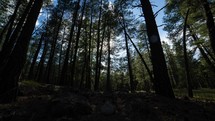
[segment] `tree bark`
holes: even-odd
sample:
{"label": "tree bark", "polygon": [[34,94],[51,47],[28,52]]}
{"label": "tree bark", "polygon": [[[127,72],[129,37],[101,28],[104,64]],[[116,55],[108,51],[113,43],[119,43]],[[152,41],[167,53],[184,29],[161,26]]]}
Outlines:
{"label": "tree bark", "polygon": [[149,40],[151,50],[152,62],[154,75],[155,85],[154,84],[156,94],[171,98],[174,98],[174,94],[172,89],[168,73],[167,68],[166,62],[164,56],[163,50],[161,44],[160,38],[155,20],[150,2],[148,1],[150,0],[140,0],[142,7],[142,11],[143,11],[146,23],[147,33]]}
{"label": "tree bark", "polygon": [[135,92],[134,82],[133,77],[132,66],[131,65],[130,54],[128,44],[127,33],[126,28],[128,27],[126,27],[124,15],[122,15],[123,28],[125,40],[126,44],[125,42],[127,55],[128,66],[130,81],[130,88],[131,92]]}
{"label": "tree bark", "polygon": [[21,0],[18,0],[17,3],[16,7],[15,8],[14,12],[11,18],[12,18],[11,22],[8,29],[4,43],[7,44],[8,41],[11,35],[14,24],[17,14],[18,9],[21,4]]}
{"label": "tree bark", "polygon": [[[34,0],[30,0],[28,4],[25,9],[24,13],[23,13],[21,18],[18,23],[13,33],[7,43],[4,44],[0,53],[0,65],[6,65],[7,62],[10,55],[17,40],[18,36],[22,29],[27,17],[28,17],[29,13],[30,10],[33,4]],[[3,66],[0,68],[0,72],[2,68],[4,68]]]}
{"label": "tree bark", "polygon": [[0,35],[0,45],[3,39],[3,36],[7,29],[8,27],[8,29],[5,41],[3,42],[6,43],[7,43],[12,31],[12,29],[14,25],[15,17],[16,19],[18,9],[21,4],[21,0],[18,0],[13,14],[6,25],[3,29],[3,30]]}
{"label": "tree bark", "polygon": [[102,4],[102,0],[100,1],[99,14],[98,26],[97,31],[97,48],[96,61],[95,76],[95,81],[94,90],[97,91],[99,90],[99,79],[98,74],[99,76],[98,72],[99,74],[99,54],[100,40],[100,32],[101,18],[102,10],[101,6]]}
{"label": "tree bark", "polygon": [[188,96],[192,98],[193,97],[192,86],[191,80],[189,67],[189,63],[187,54],[186,43],[186,35],[187,21],[189,13],[189,9],[188,8],[184,22],[183,37],[184,54],[185,66],[186,73],[187,83],[188,92]]}
{"label": "tree bark", "polygon": [[[207,63],[215,73],[215,66],[214,65],[208,56],[205,52],[205,51],[201,45],[202,44],[198,44],[197,46],[201,54]],[[190,26],[188,24],[187,26],[188,28],[194,41],[198,41],[198,38],[196,34],[194,34]]]}
{"label": "tree bark", "polygon": [[[103,52],[103,48],[105,36],[106,28],[106,22],[105,22],[103,27],[102,38],[101,42],[101,46],[99,54],[99,61],[98,65],[99,63],[98,72],[98,77],[100,80],[101,69],[101,65],[102,67],[101,62],[103,53],[101,52]],[[106,21],[106,20],[105,19],[105,21]]]}
{"label": "tree bark", "polygon": [[[70,51],[73,37],[74,33],[74,30],[76,23],[78,12],[79,8],[80,10],[80,6],[79,3],[80,5],[80,0],[78,0],[76,3],[75,12],[74,10],[72,24],[70,31],[69,38],[68,46],[66,52],[65,58],[63,64],[62,70],[61,72],[61,76],[60,85],[66,85],[68,84],[67,79],[68,67],[68,63]],[[73,82],[70,83],[73,84]]]}
{"label": "tree bark", "polygon": [[215,54],[215,27],[213,15],[211,11],[211,9],[207,0],[201,0],[201,1],[203,5],[204,11],[205,9],[206,21],[209,34],[209,37],[212,49],[214,54]]}
{"label": "tree bark", "polygon": [[43,0],[38,0],[36,1],[35,1],[30,11],[25,24],[21,33],[14,48],[8,61],[5,67],[1,73],[0,80],[1,84],[0,89],[0,95],[2,96],[0,100],[0,102],[4,103],[8,103],[15,100],[17,95],[18,83],[19,78],[21,74],[22,69],[24,66],[26,59],[29,42],[35,26],[41,8],[43,3]]}
{"label": "tree bark", "polygon": [[89,90],[91,90],[91,48],[92,34],[91,36],[92,32],[93,18],[93,6],[91,2],[91,10],[90,25],[89,35],[88,50],[88,56],[87,60],[88,58],[87,63],[88,66],[87,67],[88,74],[86,78],[86,88]]}
{"label": "tree bark", "polygon": [[155,84],[154,80],[153,75],[150,70],[149,67],[148,67],[146,62],[138,49],[132,40],[130,36],[126,33],[127,36],[131,42],[138,54],[141,59],[141,60],[143,63],[146,69],[148,74],[149,74],[150,79],[153,84]]}
{"label": "tree bark", "polygon": [[[48,47],[48,41],[45,39],[44,41],[44,45],[42,54],[39,62],[35,76],[35,77],[38,82],[43,82],[43,78],[44,66],[45,58],[47,53]],[[46,39],[46,35],[44,35],[44,39],[45,37]]]}
{"label": "tree bark", "polygon": [[83,6],[81,7],[83,7],[82,10],[80,23],[78,25],[78,31],[76,37],[75,50],[73,60],[71,71],[71,86],[73,87],[74,80],[74,76],[76,69],[75,71],[76,66],[76,62],[78,49],[81,32],[81,29],[84,15],[85,11],[86,0],[84,0]]}
{"label": "tree bark", "polygon": [[107,38],[108,44],[107,42],[108,46],[108,62],[107,67],[108,65],[107,70],[107,78],[105,88],[105,92],[107,93],[111,93],[112,89],[110,75],[110,70],[111,56],[110,58],[111,50],[110,45],[111,35],[111,31],[109,26],[108,29],[108,40]]}
{"label": "tree bark", "polygon": [[64,9],[61,13],[60,20],[58,21],[57,26],[54,30],[55,30],[54,33],[53,41],[51,46],[51,50],[49,58],[46,69],[45,74],[44,82],[51,83],[52,83],[50,79],[51,70],[52,70],[53,61],[55,54],[56,46],[60,30],[60,29],[62,22],[64,14]]}
{"label": "tree bark", "polygon": [[28,75],[28,79],[31,80],[34,78],[34,69],[38,55],[39,55],[39,51],[41,50],[42,43],[44,38],[42,37],[44,37],[44,33],[43,32],[39,41],[38,46],[34,55],[32,62],[30,66],[30,69]]}

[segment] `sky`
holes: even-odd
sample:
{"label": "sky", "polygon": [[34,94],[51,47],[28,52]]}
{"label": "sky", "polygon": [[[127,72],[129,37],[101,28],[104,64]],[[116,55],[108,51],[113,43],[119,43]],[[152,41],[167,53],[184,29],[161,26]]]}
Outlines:
{"label": "sky", "polygon": [[[166,5],[165,0],[150,0],[151,4],[156,6],[153,6],[153,12],[155,13],[159,10],[164,6]],[[163,31],[163,25],[162,27],[158,27],[159,32],[161,40],[162,41],[168,42],[170,45],[170,41],[166,38],[167,36],[167,32]],[[157,15],[156,20],[157,26],[162,25],[163,23],[164,9],[163,10],[159,12],[158,17]],[[141,13],[142,15],[142,9],[138,9],[140,10],[135,11],[135,15],[136,13],[140,15]],[[38,20],[37,23],[38,26],[40,24]],[[56,0],[52,0],[50,1],[55,1],[56,3]],[[111,0],[109,1],[113,1],[115,0]],[[42,11],[41,12],[42,14]]]}
{"label": "sky", "polygon": [[[153,7],[153,9],[154,13],[158,11],[160,9],[166,5],[165,0],[151,0],[151,4],[153,4],[157,6],[158,7]],[[163,26],[158,28],[161,39],[161,41],[164,41],[169,43],[168,39],[166,38],[167,36],[167,32],[163,31]],[[164,9],[163,10],[159,12],[158,16],[156,18],[157,26],[164,24],[163,23]]]}

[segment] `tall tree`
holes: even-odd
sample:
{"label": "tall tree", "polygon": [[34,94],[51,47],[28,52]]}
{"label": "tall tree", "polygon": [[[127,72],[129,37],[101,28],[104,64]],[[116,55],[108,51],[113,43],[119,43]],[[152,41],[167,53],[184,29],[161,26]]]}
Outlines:
{"label": "tall tree", "polygon": [[80,22],[78,25],[78,29],[76,37],[75,48],[73,60],[71,74],[71,79],[72,85],[73,87],[74,77],[76,67],[76,63],[77,55],[79,47],[79,44],[81,32],[82,24],[85,11],[86,4],[86,0],[84,0],[83,6],[82,7],[82,11],[81,15]]}
{"label": "tall tree", "polygon": [[[3,65],[7,65],[5,64],[8,60],[8,56],[9,57],[14,46],[16,42],[21,30],[22,30],[27,17],[34,1],[35,0],[30,0],[23,13],[21,16],[21,17],[17,25],[10,38],[11,39],[7,41],[3,46],[1,51],[0,52],[0,64]],[[3,66],[0,68],[0,72],[1,70]]]}
{"label": "tall tree", "polygon": [[101,0],[99,6],[99,13],[98,24],[97,28],[98,26],[97,31],[97,46],[96,57],[96,61],[95,76],[95,81],[94,90],[97,91],[98,91],[99,87],[99,75],[98,77],[99,73],[99,64],[100,66],[99,61],[99,48],[101,43],[100,40],[100,27],[101,23],[102,9],[102,1],[104,0]]}
{"label": "tall tree", "polygon": [[7,63],[3,70],[0,74],[0,83],[1,81],[0,94],[1,96],[0,101],[3,103],[7,103],[15,100],[17,95],[18,81],[21,74],[22,69],[24,66],[27,54],[28,47],[30,39],[31,39],[31,35],[33,31],[41,8],[43,3],[43,0],[36,0],[33,5],[30,11],[24,26],[15,46]]}
{"label": "tall tree", "polygon": [[51,72],[54,59],[56,48],[56,46],[60,30],[60,26],[61,27],[64,14],[65,10],[64,9],[66,8],[60,9],[60,13],[58,13],[59,9],[59,7],[55,8],[57,9],[54,9],[53,15],[53,19],[56,19],[53,24],[57,24],[57,26],[54,26],[53,31],[53,35],[52,40],[50,53],[49,58],[46,69],[45,74],[44,80],[48,83],[50,83],[51,79],[50,81],[50,76]]}
{"label": "tall tree", "polygon": [[88,50],[87,65],[88,65],[87,68],[87,73],[88,71],[86,78],[86,88],[90,90],[91,90],[91,47],[92,37],[92,33],[93,19],[93,5],[92,0],[90,0],[90,4],[91,2],[90,7],[91,7],[90,10],[90,20],[89,31],[89,35]]}
{"label": "tall tree", "polygon": [[192,98],[193,97],[192,86],[190,72],[188,61],[187,53],[186,40],[186,35],[187,21],[189,13],[189,9],[188,8],[184,22],[183,37],[183,42],[184,54],[185,66],[187,81],[188,95],[188,96]]}
{"label": "tall tree", "polygon": [[157,94],[171,98],[174,98],[174,94],[172,89],[169,77],[165,60],[163,50],[161,44],[160,37],[158,32],[157,25],[155,21],[155,19],[150,2],[148,1],[150,0],[140,0],[142,7],[142,11],[143,11],[146,23],[147,33],[151,50],[152,63],[153,67],[154,77],[155,82],[154,85],[156,93]]}
{"label": "tall tree", "polygon": [[111,30],[109,26],[108,28],[108,41],[107,39],[108,43],[107,41],[108,46],[107,44],[108,48],[108,55],[107,70],[107,77],[106,81],[105,90],[106,93],[110,93],[112,90],[112,84],[111,83],[110,72],[111,74],[110,70],[111,56],[110,58],[111,52],[110,42],[111,40]]}
{"label": "tall tree", "polygon": [[215,52],[215,27],[214,18],[212,12],[211,13],[211,8],[210,8],[208,0],[201,0],[202,3],[205,11],[206,19],[207,26],[210,40],[211,46],[213,50],[214,54]]}
{"label": "tall tree", "polygon": [[[73,15],[71,28],[70,31],[68,45],[66,50],[66,54],[64,60],[62,69],[61,74],[61,78],[60,85],[64,85],[68,84],[67,80],[68,66],[69,57],[71,46],[74,33],[74,31],[77,19],[79,8],[80,10],[80,6],[79,3],[80,5],[80,0],[76,1],[78,2],[75,2],[75,6]],[[70,83],[73,84],[73,82]]]}
{"label": "tall tree", "polygon": [[38,56],[41,49],[42,44],[44,37],[44,33],[42,33],[40,39],[35,53],[32,61],[28,75],[28,79],[31,80],[33,79],[34,75],[34,69],[37,59]]}
{"label": "tall tree", "polygon": [[125,40],[126,49],[127,55],[128,66],[130,81],[130,86],[131,92],[134,92],[135,90],[134,85],[133,74],[132,70],[131,59],[129,49],[128,41],[126,27],[127,29],[125,19],[123,14],[122,13],[122,18],[123,28]]}

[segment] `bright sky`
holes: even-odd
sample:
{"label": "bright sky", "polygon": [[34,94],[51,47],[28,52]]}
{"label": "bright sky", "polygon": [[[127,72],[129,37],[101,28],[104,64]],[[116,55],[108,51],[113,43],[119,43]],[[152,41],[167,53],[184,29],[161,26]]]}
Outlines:
{"label": "bright sky", "polygon": [[[158,7],[153,7],[153,9],[154,13],[158,11],[160,9],[166,5],[165,0],[151,0],[151,4],[155,5]],[[164,24],[163,23],[164,9],[163,10],[159,12],[158,16],[156,18],[157,26]],[[158,28],[159,29],[159,33],[162,41],[165,41],[169,43],[168,39],[166,38],[167,34],[164,30],[163,32],[163,26]]]}
{"label": "bright sky", "polygon": [[[165,6],[165,0],[150,0],[151,4],[156,6],[153,6],[153,8],[154,14],[156,12],[164,6]],[[162,41],[166,41],[166,42],[170,43],[167,38],[166,39],[167,34],[164,30],[163,32],[163,26],[158,28],[160,36]],[[164,15],[164,10],[162,10],[162,12],[161,10],[156,18],[156,21],[158,26],[163,24],[163,19],[162,19]],[[141,8],[137,13],[141,14],[142,13],[142,12]],[[39,25],[39,21],[37,21],[37,25]],[[53,1],[57,1],[55,0],[50,0]],[[111,0],[109,1],[113,1],[115,0]],[[141,13],[139,13],[140,11]]]}

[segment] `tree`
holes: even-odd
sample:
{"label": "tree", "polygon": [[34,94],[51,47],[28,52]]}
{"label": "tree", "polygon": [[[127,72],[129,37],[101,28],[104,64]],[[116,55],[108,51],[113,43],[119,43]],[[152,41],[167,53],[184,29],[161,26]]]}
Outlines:
{"label": "tree", "polygon": [[36,62],[38,56],[41,49],[42,44],[44,37],[44,33],[42,33],[40,39],[35,53],[32,61],[28,75],[28,79],[31,80],[34,78],[34,69]]}
{"label": "tree", "polygon": [[100,40],[100,27],[101,23],[102,9],[102,1],[104,0],[101,0],[100,2],[99,13],[98,24],[97,28],[98,26],[97,31],[97,49],[96,53],[97,51],[96,56],[96,66],[95,70],[96,68],[95,73],[95,81],[94,90],[97,91],[98,91],[99,87],[99,75],[98,77],[99,73],[99,65],[100,67],[99,60],[99,48],[101,43]]}
{"label": "tree", "polygon": [[201,0],[204,10],[205,10],[206,20],[208,30],[211,46],[212,47],[214,54],[215,52],[215,27],[213,15],[209,6],[209,4],[207,0]]}
{"label": "tree", "polygon": [[189,13],[189,9],[188,8],[184,22],[183,37],[183,44],[184,54],[185,66],[187,81],[188,95],[188,96],[192,98],[193,97],[192,86],[190,74],[190,71],[188,61],[187,53],[186,40],[186,35],[187,21]]}
{"label": "tree", "polygon": [[143,11],[146,23],[147,33],[151,50],[152,61],[154,76],[155,84],[154,82],[155,91],[157,94],[171,98],[174,98],[174,94],[171,85],[170,80],[168,74],[167,67],[165,61],[163,50],[161,44],[160,38],[155,20],[152,10],[151,4],[150,4],[149,0],[141,0],[142,10]]}
{"label": "tree", "polygon": [[125,39],[126,48],[127,56],[128,66],[129,72],[130,82],[131,92],[134,92],[135,90],[134,85],[133,74],[131,65],[130,54],[128,45],[128,41],[126,27],[127,29],[124,16],[122,13],[122,18],[123,28]]}
{"label": "tree", "polygon": [[34,1],[34,3],[30,10],[30,11],[24,26],[21,32],[16,44],[6,65],[3,70],[0,74],[1,75],[0,82],[1,82],[0,95],[4,97],[5,98],[1,98],[0,101],[3,103],[7,103],[15,100],[17,95],[17,93],[18,81],[21,74],[22,69],[24,66],[26,58],[29,42],[31,38],[31,35],[34,29],[36,22],[38,16],[43,3],[43,0],[36,0],[38,1]]}
{"label": "tree", "polygon": [[[75,2],[75,6],[73,15],[71,28],[70,31],[68,45],[66,50],[66,54],[64,60],[62,69],[61,74],[61,78],[60,85],[66,85],[68,82],[67,81],[68,65],[70,51],[73,37],[74,33],[74,31],[77,19],[78,13],[79,8],[80,10],[80,6],[79,3],[80,5],[80,0],[76,1],[78,2]],[[73,86],[73,82],[69,83]]]}
{"label": "tree", "polygon": [[[0,64],[2,65],[6,65],[5,62],[6,64],[8,60],[8,56],[9,57],[14,46],[17,40],[18,36],[24,25],[23,25],[26,20],[26,19],[29,14],[28,14],[34,1],[35,0],[30,0],[28,3],[28,4],[25,9],[14,31],[10,37],[10,38],[3,46],[1,51],[0,52]],[[0,72],[1,70],[3,68],[0,68]]]}
{"label": "tree", "polygon": [[75,50],[73,58],[72,68],[71,73],[71,77],[72,87],[74,82],[74,77],[76,66],[77,53],[78,51],[80,38],[82,25],[84,15],[85,11],[86,4],[86,0],[84,0],[83,6],[82,7],[82,11],[80,19],[80,23],[78,25],[78,29],[76,37],[75,48],[74,47]]}
{"label": "tree", "polygon": [[[53,14],[51,19],[52,21],[51,20],[52,24],[54,24],[55,25],[53,29],[53,37],[50,38],[52,38],[51,47],[49,58],[45,72],[44,82],[45,80],[47,83],[51,83],[50,80],[50,76],[53,64],[54,56],[55,56],[56,46],[60,30],[60,28],[62,24],[63,16],[64,16],[65,8],[60,9],[61,6],[59,4],[56,9],[55,7],[54,11],[53,9]],[[63,7],[65,7],[65,4],[67,3],[64,3]],[[57,11],[61,10],[60,11],[60,12]]]}

